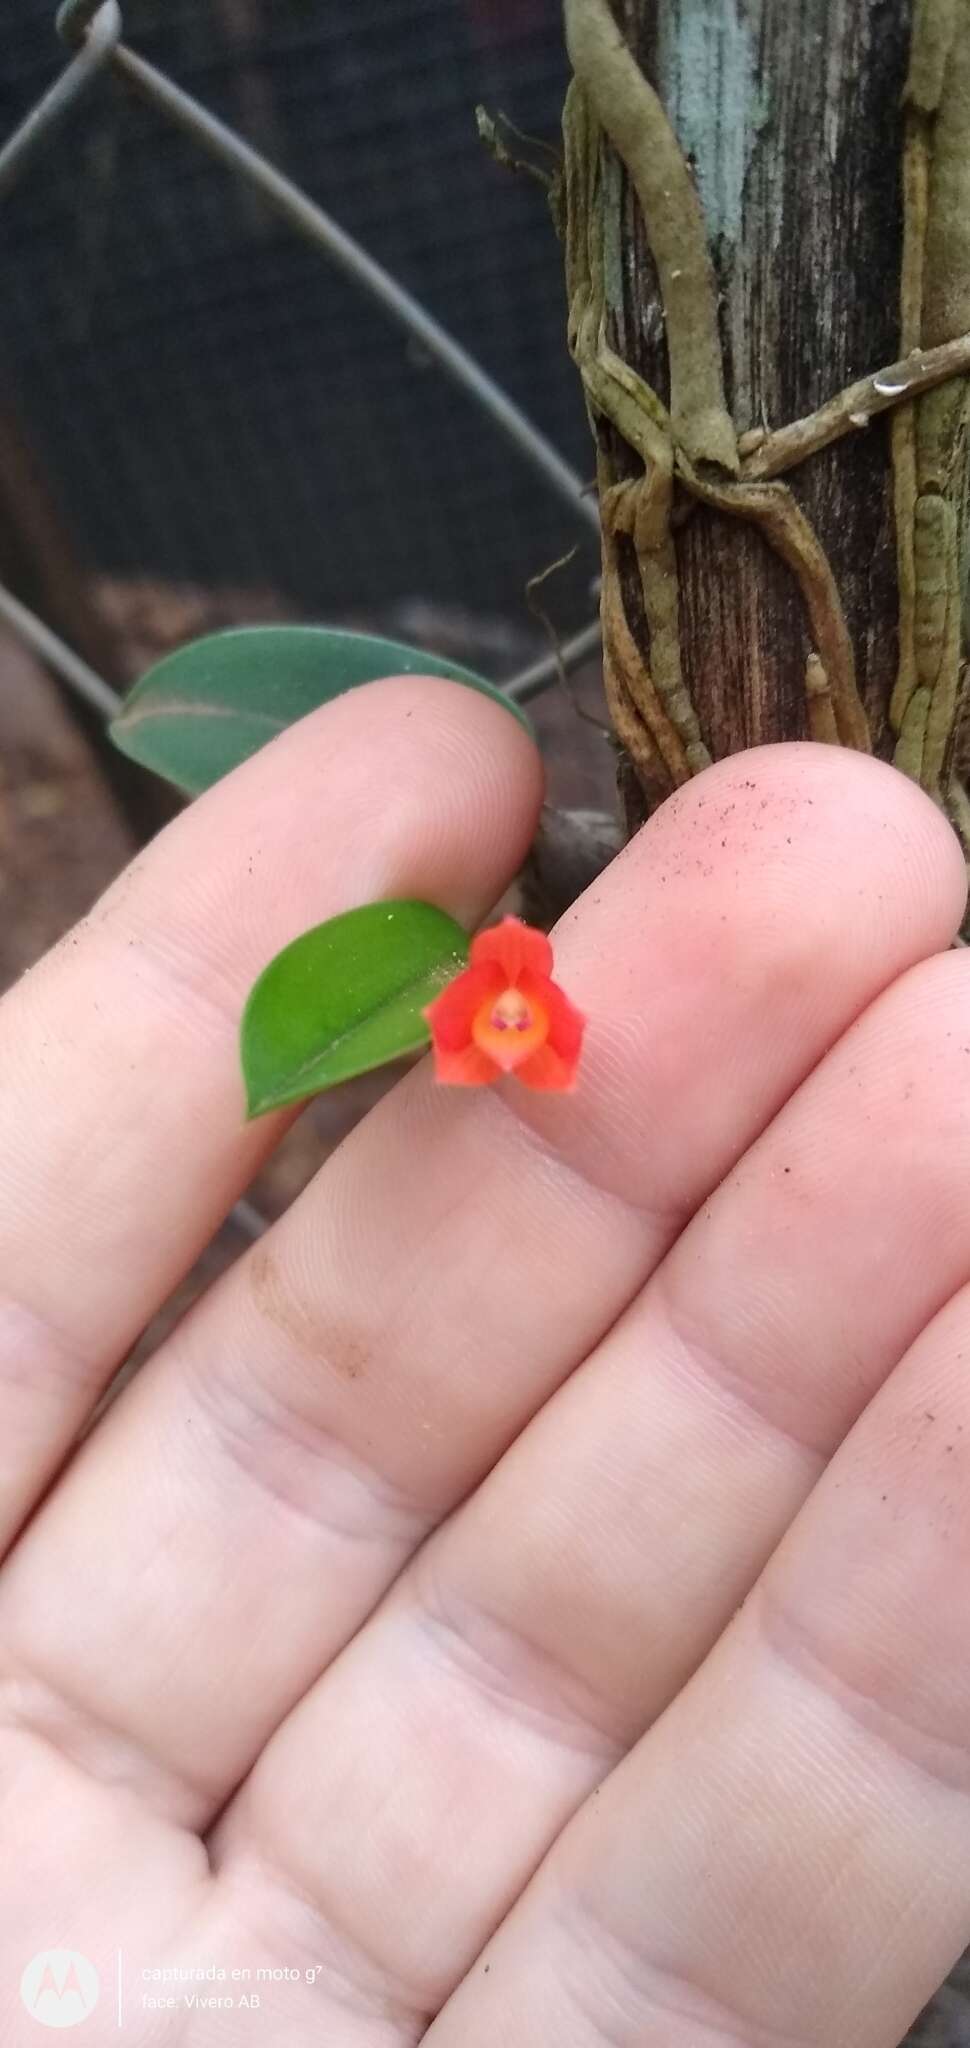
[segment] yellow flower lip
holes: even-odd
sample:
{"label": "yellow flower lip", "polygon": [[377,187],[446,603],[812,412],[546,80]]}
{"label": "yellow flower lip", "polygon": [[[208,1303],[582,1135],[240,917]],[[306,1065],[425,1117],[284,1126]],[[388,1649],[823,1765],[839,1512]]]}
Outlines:
{"label": "yellow flower lip", "polygon": [[505,1030],[510,1029],[520,1031],[527,1029],[533,1020],[532,1009],[526,998],[518,989],[509,988],[492,1004],[490,1020],[491,1027],[497,1030]]}
{"label": "yellow flower lip", "polygon": [[547,1041],[549,1030],[549,1017],[543,1006],[519,988],[510,986],[497,994],[492,994],[476,1011],[471,1023],[471,1038],[480,1050],[489,1056],[503,1072],[511,1072]]}

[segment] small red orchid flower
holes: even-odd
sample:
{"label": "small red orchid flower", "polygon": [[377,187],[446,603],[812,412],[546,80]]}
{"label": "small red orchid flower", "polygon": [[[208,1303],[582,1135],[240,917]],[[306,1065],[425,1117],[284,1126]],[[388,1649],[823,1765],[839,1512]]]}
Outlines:
{"label": "small red orchid flower", "polygon": [[574,1088],[585,1019],[551,978],[552,948],[545,934],[508,915],[500,924],[478,935],[471,943],[469,967],[458,975],[424,1012],[431,1030],[437,1080],[453,1085],[470,1086],[486,1084],[510,1072],[532,1089],[560,1092]]}

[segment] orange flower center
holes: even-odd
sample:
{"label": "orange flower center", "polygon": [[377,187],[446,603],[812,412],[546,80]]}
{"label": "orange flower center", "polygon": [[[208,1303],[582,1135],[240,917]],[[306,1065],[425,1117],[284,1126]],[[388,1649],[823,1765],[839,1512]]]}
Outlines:
{"label": "orange flower center", "polygon": [[471,1032],[473,1042],[505,1072],[511,1072],[547,1041],[549,1029],[549,1018],[543,1006],[516,987],[509,987],[482,1005],[473,1018]]}
{"label": "orange flower center", "polygon": [[503,993],[494,1004],[491,1011],[490,1022],[492,1028],[499,1031],[510,1030],[522,1031],[528,1029],[533,1020],[530,1005],[520,991],[510,988]]}

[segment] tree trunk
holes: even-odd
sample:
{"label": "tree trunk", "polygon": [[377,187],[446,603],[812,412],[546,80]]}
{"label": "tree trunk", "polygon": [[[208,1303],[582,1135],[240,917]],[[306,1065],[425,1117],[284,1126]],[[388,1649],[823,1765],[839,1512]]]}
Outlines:
{"label": "tree trunk", "polygon": [[[964,679],[960,625],[966,530],[966,374],[935,385],[925,352],[970,330],[970,0],[915,0],[864,0],[611,0],[566,0],[567,38],[579,84],[567,102],[563,206],[573,353],[582,372],[599,451],[604,530],[604,633],[611,714],[626,756],[630,825],[704,762],[757,742],[810,736],[870,748],[921,780],[970,843],[960,748]],[[773,432],[815,412],[857,380],[867,380],[839,413],[839,436],[825,445],[820,422],[802,447]],[[644,510],[645,484],[661,459],[665,434],[673,473],[667,502]],[[894,378],[869,378],[907,358]]]}
{"label": "tree trunk", "polygon": [[[574,79],[564,113],[564,169],[557,203],[566,259],[571,349],[583,379],[598,456],[602,520],[604,664],[630,828],[705,761],[759,742],[810,737],[870,748],[922,782],[970,845],[962,732],[966,679],[961,622],[966,585],[967,371],[935,384],[927,353],[970,330],[970,0],[564,0]],[[846,387],[896,364],[842,406],[837,439],[810,432],[790,466],[772,468],[773,433],[821,408]],[[970,1994],[956,1978],[911,2038],[941,2048],[970,2045]]]}

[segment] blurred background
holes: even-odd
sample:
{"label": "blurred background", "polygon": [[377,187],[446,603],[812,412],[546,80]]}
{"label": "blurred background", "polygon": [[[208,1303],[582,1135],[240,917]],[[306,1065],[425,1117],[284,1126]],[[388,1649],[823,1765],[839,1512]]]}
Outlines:
{"label": "blurred background", "polygon": [[[501,681],[547,645],[525,599],[525,581],[578,543],[577,557],[549,584],[544,602],[564,635],[594,615],[595,538],[460,389],[352,282],[267,208],[262,198],[106,71],[0,203],[0,579],[117,687],[132,681],[169,648],[222,625],[293,617],[379,629],[473,665]],[[498,167],[476,135],[476,101],[555,146],[566,73],[557,0],[199,0],[126,0],[124,39],[220,115],[312,194],[462,342],[583,476],[592,470],[587,424],[565,341],[560,252],[541,187]],[[4,635],[0,688],[0,981],[20,970],[89,900],[126,841],[155,828],[166,802],[103,746],[96,724],[41,678],[30,705],[23,648]],[[68,53],[55,34],[51,0],[7,0],[0,52],[0,144],[62,69]],[[572,801],[610,799],[613,767],[560,697],[539,713]],[[102,790],[71,797],[67,757],[99,768]],[[68,872],[56,880],[59,842],[70,842]]]}
{"label": "blurred background", "polygon": [[[459,393],[354,286],[273,215],[256,194],[108,76],[100,81],[0,208],[0,260],[4,278],[0,402],[18,424],[92,571],[104,578],[246,588],[271,603],[316,616],[436,606],[470,614],[499,652],[522,648],[522,580],[577,539],[576,524]],[[498,169],[476,136],[475,101],[502,108],[525,129],[555,144],[566,75],[557,0],[304,0],[126,0],[124,38],[228,121],[314,195],[468,347],[574,464],[590,468],[587,428],[565,348],[559,251],[540,188]],[[7,0],[0,58],[0,134],[9,131],[64,63],[53,29],[51,0]],[[563,590],[564,620],[582,599]]]}

